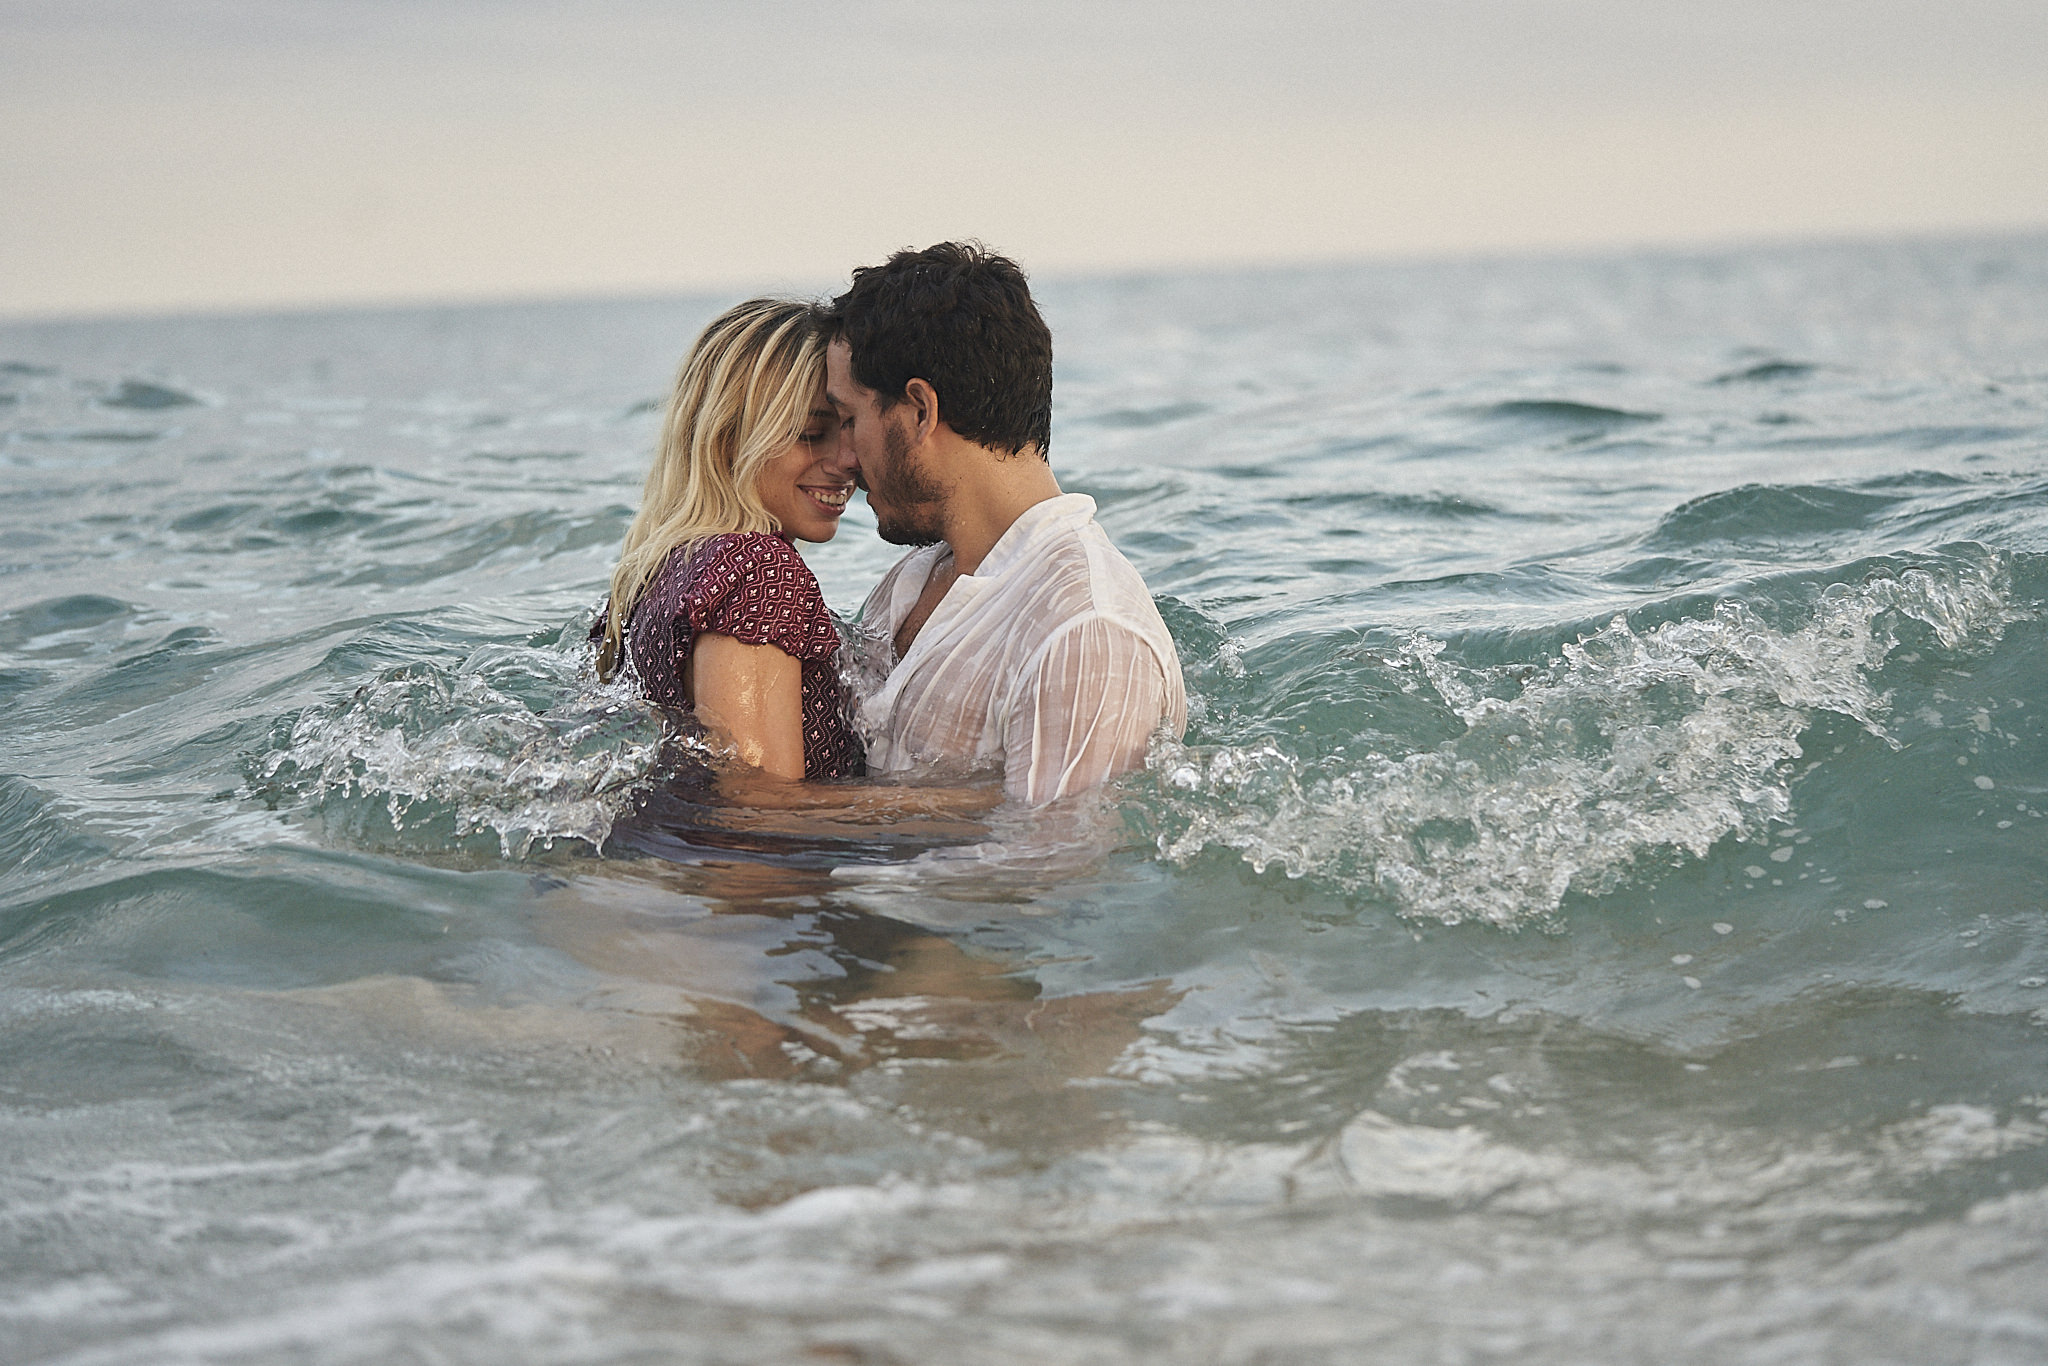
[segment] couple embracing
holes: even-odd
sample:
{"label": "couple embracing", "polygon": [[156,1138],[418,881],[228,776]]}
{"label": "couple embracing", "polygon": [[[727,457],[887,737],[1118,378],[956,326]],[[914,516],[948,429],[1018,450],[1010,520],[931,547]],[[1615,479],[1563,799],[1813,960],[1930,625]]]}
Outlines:
{"label": "couple embracing", "polygon": [[[1141,763],[1154,730],[1185,727],[1185,695],[1174,645],[1140,577],[1095,521],[1092,498],[1062,493],[1049,464],[1052,339],[1014,262],[971,244],[945,243],[854,272],[851,288],[828,305],[752,300],[715,319],[691,348],[668,406],[661,445],[595,632],[604,677],[628,662],[649,699],[693,715],[737,757],[721,780],[739,799],[766,805],[827,804],[849,794],[819,779],[1001,771],[1004,797],[1035,806],[1095,787]],[[855,487],[864,488],[883,539],[912,548],[868,595],[858,627],[877,655],[862,672],[840,669],[841,637],[793,540],[829,541]],[[846,697],[842,677],[865,672],[864,696]]]}

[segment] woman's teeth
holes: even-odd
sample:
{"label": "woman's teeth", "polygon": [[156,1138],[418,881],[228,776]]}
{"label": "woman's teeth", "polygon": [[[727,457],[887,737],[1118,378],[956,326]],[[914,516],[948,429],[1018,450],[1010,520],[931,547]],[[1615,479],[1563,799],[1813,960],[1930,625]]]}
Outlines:
{"label": "woman's teeth", "polygon": [[816,488],[807,488],[805,491],[818,501],[832,507],[844,507],[850,499],[853,489],[849,487],[829,490]]}

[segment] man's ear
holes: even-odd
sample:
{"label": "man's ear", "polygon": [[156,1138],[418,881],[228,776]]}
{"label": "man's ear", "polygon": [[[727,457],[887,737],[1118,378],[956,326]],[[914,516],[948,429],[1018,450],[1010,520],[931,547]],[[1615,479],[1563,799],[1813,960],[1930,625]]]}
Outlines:
{"label": "man's ear", "polygon": [[927,380],[912,377],[905,385],[904,400],[912,406],[915,425],[913,435],[916,442],[921,443],[931,438],[941,421],[938,399],[935,389]]}

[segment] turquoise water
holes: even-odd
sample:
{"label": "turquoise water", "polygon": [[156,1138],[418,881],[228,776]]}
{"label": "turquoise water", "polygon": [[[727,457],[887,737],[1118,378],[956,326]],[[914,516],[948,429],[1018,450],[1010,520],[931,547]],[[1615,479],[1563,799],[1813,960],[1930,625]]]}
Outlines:
{"label": "turquoise water", "polygon": [[[687,864],[604,853],[613,825],[657,767],[658,720],[592,679],[580,641],[639,489],[669,368],[722,299],[0,326],[0,1135],[0,1355],[17,1362],[2027,1362],[2048,1354],[2048,238],[1058,282],[1041,289],[1059,350],[1053,463],[1148,578],[1183,651],[1193,721],[1095,811],[996,814],[988,828],[848,825]],[[838,541],[808,551],[834,606],[849,613],[892,557],[858,507]]]}

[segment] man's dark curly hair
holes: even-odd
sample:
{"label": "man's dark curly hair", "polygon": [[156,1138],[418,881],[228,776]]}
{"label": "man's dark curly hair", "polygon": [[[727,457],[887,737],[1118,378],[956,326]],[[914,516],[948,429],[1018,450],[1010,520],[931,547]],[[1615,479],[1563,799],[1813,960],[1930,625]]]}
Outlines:
{"label": "man's dark curly hair", "polygon": [[884,411],[903,400],[909,380],[923,378],[937,393],[941,418],[959,435],[982,446],[1015,454],[1034,445],[1042,457],[1049,450],[1052,377],[1051,337],[1016,263],[976,242],[944,242],[919,251],[904,249],[883,264],[854,270],[851,287],[823,310],[827,337],[843,337],[850,346],[853,378],[878,393]]}

